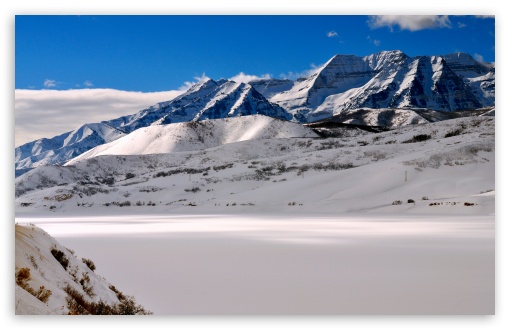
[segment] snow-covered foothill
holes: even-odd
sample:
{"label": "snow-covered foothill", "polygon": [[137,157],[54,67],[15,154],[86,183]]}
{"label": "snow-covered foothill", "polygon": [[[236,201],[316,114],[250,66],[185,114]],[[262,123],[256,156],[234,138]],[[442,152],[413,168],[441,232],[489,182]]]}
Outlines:
{"label": "snow-covered foothill", "polygon": [[316,133],[310,128],[294,123],[261,115],[239,117],[162,125],[153,125],[139,129],[124,137],[110,143],[99,146],[71,160],[68,164],[71,165],[81,160],[102,155],[130,155],[157,154],[206,149],[226,144],[249,140],[318,137]]}
{"label": "snow-covered foothill", "polygon": [[41,167],[16,178],[16,214],[53,212],[115,214],[124,212],[135,213],[200,213],[215,214],[227,212],[359,212],[466,214],[494,214],[494,196],[480,193],[494,190],[495,176],[494,166],[495,118],[485,116],[461,118],[425,124],[405,126],[381,133],[362,132],[341,138],[290,138],[250,140],[226,144],[206,149],[147,155],[105,155],[73,161],[71,165]]}

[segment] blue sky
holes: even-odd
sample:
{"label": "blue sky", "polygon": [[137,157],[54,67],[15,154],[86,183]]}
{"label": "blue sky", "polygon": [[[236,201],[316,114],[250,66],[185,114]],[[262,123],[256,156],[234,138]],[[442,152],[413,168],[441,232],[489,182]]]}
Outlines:
{"label": "blue sky", "polygon": [[15,89],[48,89],[107,88],[130,91],[152,92],[180,89],[184,83],[204,74],[214,79],[234,77],[241,72],[247,75],[293,78],[315,65],[320,65],[336,54],[353,54],[362,56],[385,50],[400,49],[408,55],[437,55],[461,51],[489,62],[495,61],[495,18],[480,18],[473,16],[433,16],[429,17],[389,16],[378,17],[362,16],[118,16],[19,16],[15,17]]}

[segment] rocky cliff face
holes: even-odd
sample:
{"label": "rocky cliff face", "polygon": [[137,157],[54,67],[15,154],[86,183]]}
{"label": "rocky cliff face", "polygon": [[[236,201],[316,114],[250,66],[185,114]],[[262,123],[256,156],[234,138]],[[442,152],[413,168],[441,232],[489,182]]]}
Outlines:
{"label": "rocky cliff face", "polygon": [[469,54],[458,53],[442,56],[422,56],[411,58],[399,51],[386,51],[364,57],[349,55],[336,55],[309,77],[296,82],[291,89],[274,95],[270,100],[278,104],[294,115],[295,120],[302,122],[309,122],[326,118],[350,109],[367,108],[424,108],[443,111],[471,110],[485,106],[493,105],[494,101],[493,93],[494,81],[490,74],[491,70],[486,64],[475,61]]}

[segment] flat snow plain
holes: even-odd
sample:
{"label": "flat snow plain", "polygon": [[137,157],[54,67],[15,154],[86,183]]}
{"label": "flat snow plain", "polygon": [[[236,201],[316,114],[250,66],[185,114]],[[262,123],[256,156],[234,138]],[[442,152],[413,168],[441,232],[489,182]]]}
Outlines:
{"label": "flat snow plain", "polygon": [[468,216],[348,214],[340,216],[333,214],[312,215],[287,213],[283,214],[202,215],[98,216],[93,217],[17,218],[18,223],[33,223],[45,230],[62,244],[95,262],[98,274],[105,277],[125,293],[134,295],[139,303],[157,315],[216,314],[228,315],[283,314],[494,314],[495,278],[494,217],[481,215]]}

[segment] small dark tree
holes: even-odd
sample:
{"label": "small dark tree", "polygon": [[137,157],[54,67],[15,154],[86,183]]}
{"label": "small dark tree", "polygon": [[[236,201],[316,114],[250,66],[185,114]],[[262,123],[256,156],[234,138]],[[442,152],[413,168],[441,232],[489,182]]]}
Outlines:
{"label": "small dark tree", "polygon": [[87,265],[90,270],[94,271],[96,268],[96,267],[92,260],[84,258],[82,258],[82,261]]}

